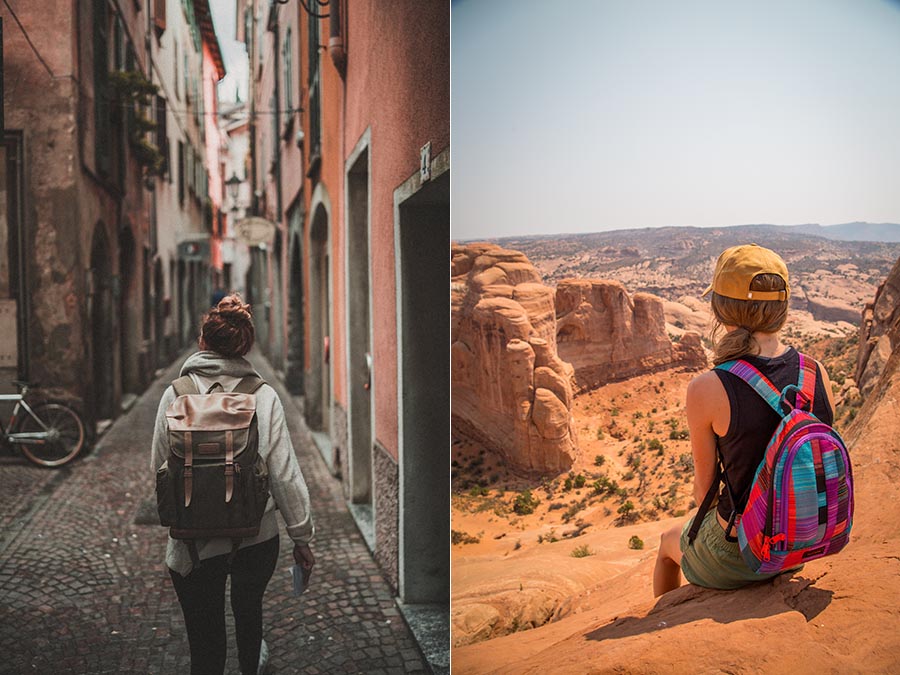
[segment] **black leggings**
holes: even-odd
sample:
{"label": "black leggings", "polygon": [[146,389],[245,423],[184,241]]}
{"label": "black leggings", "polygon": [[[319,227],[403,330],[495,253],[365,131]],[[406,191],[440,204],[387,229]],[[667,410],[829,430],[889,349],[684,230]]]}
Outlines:
{"label": "black leggings", "polygon": [[236,638],[241,674],[257,674],[262,628],[262,598],[276,565],[279,553],[279,539],[277,535],[267,541],[241,549],[236,554],[229,571],[226,561],[227,555],[222,555],[204,560],[199,568],[193,570],[185,577],[169,569],[170,575],[183,612],[190,647],[192,675],[223,675],[227,652],[225,613],[225,593],[226,577],[231,574],[231,604],[235,622]]}

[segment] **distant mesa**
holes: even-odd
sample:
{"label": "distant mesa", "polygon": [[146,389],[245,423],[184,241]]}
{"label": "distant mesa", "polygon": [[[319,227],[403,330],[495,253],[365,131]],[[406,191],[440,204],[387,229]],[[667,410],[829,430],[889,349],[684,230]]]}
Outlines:
{"label": "distant mesa", "polygon": [[452,422],[455,428],[500,454],[510,469],[527,474],[557,474],[570,469],[577,453],[577,436],[571,411],[574,369],[558,357],[556,346],[556,324],[553,289],[542,284],[539,275],[524,254],[488,243],[451,247],[451,354]]}
{"label": "distant mesa", "polygon": [[663,299],[646,293],[636,293],[630,297],[624,286],[616,281],[593,279],[563,279],[558,283],[556,291],[557,337],[560,357],[574,366],[577,391],[583,391],[639,375],[677,367],[700,369],[707,368],[707,358],[698,333],[689,331],[674,345],[666,331]]}

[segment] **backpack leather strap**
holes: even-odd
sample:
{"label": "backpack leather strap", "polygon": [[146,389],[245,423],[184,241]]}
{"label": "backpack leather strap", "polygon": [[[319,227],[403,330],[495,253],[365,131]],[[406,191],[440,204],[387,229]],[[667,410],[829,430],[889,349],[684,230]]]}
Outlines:
{"label": "backpack leather strap", "polygon": [[186,431],[184,434],[184,482],[185,508],[190,505],[192,494],[192,475],[193,471],[192,460],[192,432]]}
{"label": "backpack leather strap", "polygon": [[199,392],[192,378],[188,375],[177,378],[172,383],[173,388],[177,396],[193,394],[198,394]]}
{"label": "backpack leather strap", "polygon": [[225,476],[225,502],[229,503],[232,499],[234,487],[234,474],[235,470],[234,463],[234,454],[233,431],[229,429],[225,433],[225,466],[224,470]]}
{"label": "backpack leather strap", "polygon": [[234,388],[231,392],[238,393],[252,394],[264,384],[266,384],[264,380],[257,375],[254,374],[243,377]]}

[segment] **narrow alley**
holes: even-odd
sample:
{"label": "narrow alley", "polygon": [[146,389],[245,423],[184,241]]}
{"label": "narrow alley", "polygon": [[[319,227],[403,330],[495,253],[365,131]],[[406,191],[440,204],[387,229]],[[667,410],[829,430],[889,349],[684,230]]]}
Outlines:
{"label": "narrow alley", "polygon": [[[58,471],[37,468],[18,455],[0,459],[0,481],[6,487],[0,497],[0,521],[3,525],[0,547],[0,673],[172,673],[189,672],[189,653],[181,611],[163,562],[167,532],[157,522],[148,455],[158,400],[186,357],[186,352],[166,369],[104,435],[88,456]],[[312,547],[318,562],[308,591],[298,598],[292,597],[290,580],[291,546],[281,524],[281,556],[264,601],[264,633],[271,650],[269,673],[428,673],[428,667],[394,601],[394,596],[349,512],[338,481],[330,476],[298,409],[298,399],[292,398],[256,349],[249,356],[261,375],[277,390],[285,406],[293,444],[309,487],[317,531]],[[229,652],[227,672],[238,672],[233,630],[229,608]]]}

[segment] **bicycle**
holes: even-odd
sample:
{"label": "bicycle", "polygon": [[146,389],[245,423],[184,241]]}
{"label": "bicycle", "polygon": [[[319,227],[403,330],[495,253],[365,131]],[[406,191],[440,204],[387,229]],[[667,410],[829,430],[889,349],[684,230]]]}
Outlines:
{"label": "bicycle", "polygon": [[[35,403],[33,408],[24,398],[33,384],[16,380],[12,382],[21,392],[17,394],[0,394],[0,401],[15,402],[15,406],[6,428],[0,420],[0,440],[9,446],[18,446],[27,459],[42,467],[59,467],[73,460],[83,448],[85,441],[85,428],[80,416],[70,407],[62,402],[50,401]],[[28,414],[20,416],[20,411]]]}

